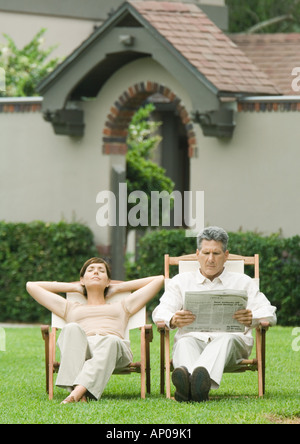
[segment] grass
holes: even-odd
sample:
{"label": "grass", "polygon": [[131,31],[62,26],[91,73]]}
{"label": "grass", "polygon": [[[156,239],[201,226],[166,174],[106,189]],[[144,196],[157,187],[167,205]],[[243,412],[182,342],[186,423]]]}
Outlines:
{"label": "grass", "polygon": [[[268,332],[267,343],[266,396],[262,399],[257,398],[257,372],[249,372],[242,374],[225,374],[220,389],[210,392],[211,398],[209,402],[200,404],[195,403],[183,404],[168,400],[159,394],[159,338],[154,326],[154,339],[151,345],[152,394],[144,400],[140,399],[139,385],[140,381],[139,375],[113,376],[99,402],[81,403],[61,406],[60,402],[66,397],[66,391],[55,387],[54,399],[49,401],[45,392],[44,373],[44,346],[39,327],[32,328],[6,328],[6,352],[0,352],[0,424],[42,423],[51,424],[55,423],[150,424],[192,424],[215,423],[300,423],[300,399],[299,395],[300,379],[300,352],[292,350],[292,342],[295,338],[292,334],[292,328],[284,327],[274,327]],[[131,337],[134,356],[139,358],[138,332]]]}

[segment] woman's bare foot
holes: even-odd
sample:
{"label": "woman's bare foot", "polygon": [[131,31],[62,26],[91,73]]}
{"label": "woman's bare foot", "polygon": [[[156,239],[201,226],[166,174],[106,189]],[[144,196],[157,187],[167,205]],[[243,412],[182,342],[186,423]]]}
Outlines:
{"label": "woman's bare foot", "polygon": [[71,393],[65,400],[61,402],[61,404],[65,404],[79,402],[87,402],[87,400],[85,394],[87,390],[84,386],[77,385],[75,388]]}
{"label": "woman's bare foot", "polygon": [[61,405],[71,403],[77,402],[74,397],[74,396],[69,395],[66,399],[61,402]]}

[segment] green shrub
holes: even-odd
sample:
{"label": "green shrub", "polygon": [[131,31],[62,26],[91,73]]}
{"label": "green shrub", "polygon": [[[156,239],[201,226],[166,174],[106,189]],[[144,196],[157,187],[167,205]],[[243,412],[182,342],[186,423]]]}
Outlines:
{"label": "green shrub", "polygon": [[50,55],[55,48],[55,45],[45,50],[43,47],[43,36],[47,29],[42,28],[33,38],[30,42],[25,45],[22,49],[17,48],[16,44],[12,38],[6,34],[3,35],[7,42],[4,44],[0,44],[0,66],[5,69],[6,81],[6,92],[0,92],[0,96],[9,97],[32,96],[38,95],[37,90],[37,86],[40,81],[54,69],[59,62],[59,58],[49,59]]}
{"label": "green shrub", "polygon": [[[277,307],[278,323],[282,325],[295,325],[299,323],[300,307],[300,236],[284,239],[278,234],[274,234],[265,237],[253,232],[229,233],[229,248],[230,252],[247,256],[258,253],[260,257],[260,289],[267,296],[271,303]],[[139,241],[139,263],[128,265],[127,270],[128,278],[133,277],[137,278],[148,275],[155,275],[164,273],[164,254],[168,253],[172,256],[178,256],[195,252],[196,248],[196,239],[185,237],[185,230],[162,230],[148,233]],[[161,293],[147,306],[151,312],[157,304]],[[172,275],[177,273],[176,267],[173,267]],[[253,269],[248,273],[253,276]]]}
{"label": "green shrub", "polygon": [[33,222],[28,224],[22,223],[10,223],[0,222],[0,321],[37,322],[49,322],[49,312],[34,301],[28,294],[25,287],[27,281],[36,281],[40,280],[51,281],[72,281],[79,280],[79,271],[84,261],[98,253],[94,245],[92,232],[87,227],[77,223],[68,224],[64,222],[56,223]]}
{"label": "green shrub", "polygon": [[[84,261],[98,253],[94,244],[92,232],[85,226],[80,224],[32,222],[28,224],[22,223],[6,223],[0,221],[0,322],[10,321],[21,322],[49,322],[49,312],[35,302],[27,293],[25,287],[27,281],[45,280],[70,281],[78,280],[79,271]],[[277,308],[278,322],[281,325],[298,325],[300,312],[300,236],[284,239],[277,234],[265,237],[251,232],[230,233],[229,250],[234,254],[252,255],[256,253],[260,254],[260,288]],[[127,264],[127,279],[156,275],[164,273],[164,254],[169,253],[172,257],[196,251],[196,239],[185,237],[185,230],[162,230],[148,233],[139,240],[139,258],[137,263]],[[158,303],[159,296],[149,304],[148,309],[152,311]],[[171,275],[177,274],[176,267],[173,267]]]}

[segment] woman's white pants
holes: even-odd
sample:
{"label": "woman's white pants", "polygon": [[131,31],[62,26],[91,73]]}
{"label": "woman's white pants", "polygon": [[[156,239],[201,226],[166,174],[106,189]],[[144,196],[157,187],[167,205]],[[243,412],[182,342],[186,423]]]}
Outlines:
{"label": "woman's white pants", "polygon": [[58,340],[58,344],[61,354],[61,359],[59,371],[56,382],[57,386],[68,388],[78,385],[84,386],[91,395],[98,400],[101,396],[114,370],[120,368],[124,368],[132,362],[132,353],[130,349],[129,342],[113,335],[102,336],[98,335],[88,337],[78,324],[74,323],[70,323],[63,328]]}

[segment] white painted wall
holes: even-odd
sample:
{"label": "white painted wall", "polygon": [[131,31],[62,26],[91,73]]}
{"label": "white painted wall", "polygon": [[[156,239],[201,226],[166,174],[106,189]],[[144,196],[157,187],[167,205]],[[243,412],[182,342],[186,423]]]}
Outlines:
{"label": "white painted wall", "polygon": [[66,17],[48,16],[36,14],[26,14],[2,11],[0,9],[0,45],[6,45],[7,41],[2,34],[7,34],[12,37],[19,49],[23,48],[27,44],[28,44],[41,28],[47,28],[44,37],[43,48],[46,49],[52,46],[57,45],[54,51],[51,53],[50,58],[59,57],[63,58],[67,56],[85,40],[94,30],[94,26],[101,22]]}
{"label": "white painted wall", "polygon": [[300,199],[299,195],[300,183],[299,165],[300,161],[299,147],[300,133],[300,112],[241,112],[236,115],[236,128],[233,138],[228,142],[203,137],[199,130],[198,135],[199,157],[192,160],[192,189],[200,189],[205,191],[205,223],[219,225],[229,230],[237,230],[241,227],[245,230],[257,230],[266,234],[282,230],[284,236],[292,236],[300,233]]}
{"label": "white painted wall", "polygon": [[0,219],[14,222],[19,221],[27,222],[37,220],[58,222],[62,218],[69,222],[73,220],[85,223],[93,230],[97,245],[107,246],[110,242],[110,233],[108,228],[100,228],[96,221],[96,214],[100,205],[96,203],[96,196],[101,191],[110,189],[110,171],[113,164],[125,166],[125,156],[102,155],[102,133],[107,116],[114,101],[127,90],[129,86],[141,81],[150,80],[167,85],[187,103],[189,99],[181,85],[150,58],[143,61],[137,61],[127,65],[110,78],[104,86],[96,99],[82,104],[85,114],[85,136],[80,139],[73,139],[67,136],[58,136],[54,134],[51,124],[44,121],[41,113],[0,113],[1,146],[0,153]]}
{"label": "white painted wall", "polygon": [[[101,191],[110,189],[110,172],[112,164],[125,165],[125,157],[102,155],[102,131],[111,106],[132,84],[148,80],[167,85],[183,102],[187,110],[191,111],[191,100],[184,88],[164,69],[150,58],[130,63],[114,74],[106,83],[95,100],[83,103],[86,127],[84,138],[76,140],[66,136],[55,136],[51,125],[43,120],[41,113],[0,113],[0,219],[10,221],[25,221],[40,220],[57,222],[63,218],[69,222],[73,220],[85,223],[93,230],[97,245],[107,246],[110,242],[109,229],[97,227],[96,214],[99,206],[96,202],[96,196]],[[233,138],[227,141],[204,137],[201,130],[197,125],[198,157],[191,159],[191,191],[205,191],[205,223],[221,225],[228,230],[257,230],[266,234],[282,229],[284,236],[299,234],[300,220],[299,190],[300,186],[299,166],[300,114],[296,112],[241,112],[236,115],[237,126]]]}
{"label": "white painted wall", "polygon": [[101,145],[101,134],[89,131],[88,115],[86,134],[81,140],[55,135],[51,125],[43,120],[41,113],[0,114],[1,141],[0,160],[0,219],[14,222],[19,221],[28,222],[34,220],[40,220],[57,222],[62,219],[86,223],[93,230],[97,244],[107,245],[108,241],[106,229],[97,230],[95,215],[96,211],[96,196],[100,189],[108,189],[109,171],[109,157],[102,156]]}

